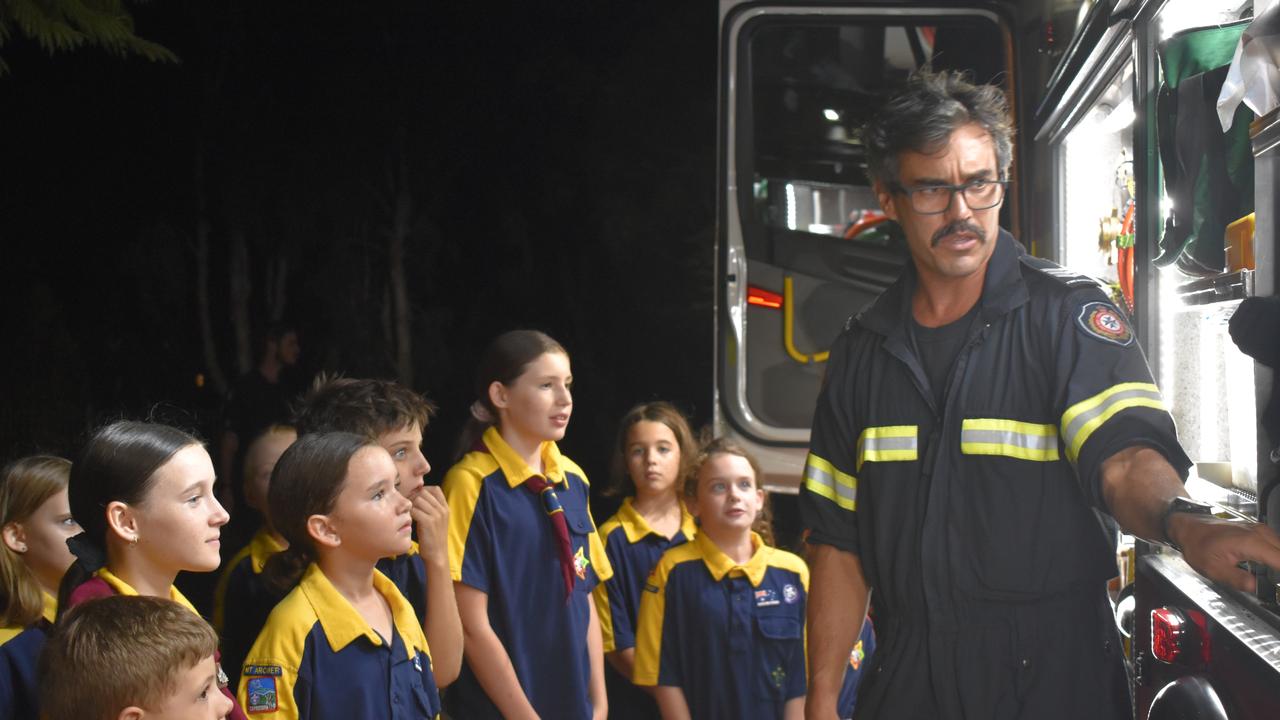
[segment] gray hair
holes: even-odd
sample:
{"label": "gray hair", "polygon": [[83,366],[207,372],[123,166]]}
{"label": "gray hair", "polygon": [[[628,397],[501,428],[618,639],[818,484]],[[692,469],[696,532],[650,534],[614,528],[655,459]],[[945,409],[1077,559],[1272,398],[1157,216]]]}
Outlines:
{"label": "gray hair", "polygon": [[1012,159],[1012,125],[1004,92],[995,85],[975,85],[967,79],[966,74],[958,71],[933,72],[923,68],[910,77],[905,88],[893,97],[862,127],[862,141],[866,155],[868,177],[873,183],[895,184],[899,179],[898,155],[903,151],[933,152],[943,145],[955,130],[967,124],[978,124],[992,137],[1000,176],[1005,179]]}

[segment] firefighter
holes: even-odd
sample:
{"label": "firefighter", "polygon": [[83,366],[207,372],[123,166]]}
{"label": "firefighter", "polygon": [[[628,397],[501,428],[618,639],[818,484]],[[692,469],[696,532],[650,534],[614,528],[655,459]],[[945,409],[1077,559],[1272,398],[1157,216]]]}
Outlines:
{"label": "firefighter", "polygon": [[1236,564],[1249,559],[1280,567],[1280,538],[1263,526],[1221,522],[1187,499],[1182,485],[1190,465],[1127,318],[1090,279],[1029,255],[998,223],[1012,155],[1012,130],[1003,93],[994,86],[974,86],[958,73],[922,71],[863,129],[869,174],[884,212],[903,227],[912,261],[897,282],[847,324],[834,345],[816,412],[799,506],[812,548],[812,585],[808,618],[811,674],[806,717],[830,720],[870,592],[876,592],[878,646],[858,697],[856,717],[925,718],[1130,718],[1128,683],[1104,585],[1116,572],[1113,547],[1100,529],[1094,509],[1109,514],[1132,534],[1181,547],[1190,565],[1211,579],[1249,591],[1254,578]]}

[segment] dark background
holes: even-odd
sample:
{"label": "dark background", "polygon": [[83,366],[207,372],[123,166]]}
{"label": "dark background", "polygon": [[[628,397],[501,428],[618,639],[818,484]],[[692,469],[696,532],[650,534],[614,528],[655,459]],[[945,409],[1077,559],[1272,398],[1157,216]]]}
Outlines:
{"label": "dark background", "polygon": [[[546,330],[569,348],[575,376],[575,410],[563,448],[602,486],[618,417],[633,403],[659,398],[674,400],[700,424],[710,420],[717,7],[712,2],[380,3],[251,2],[241,0],[131,4],[138,35],[170,48],[182,62],[168,65],[86,49],[49,56],[28,40],[13,38],[1,50],[12,71],[0,80],[0,233],[4,369],[0,389],[0,449],[6,459],[38,450],[70,455],[89,429],[119,417],[164,419],[216,438],[221,406],[217,369],[228,383],[240,373],[231,299],[233,240],[245,249],[252,334],[275,313],[298,325],[304,352],[296,383],[323,369],[358,376],[396,377],[387,290],[389,205],[402,192],[412,210],[405,268],[412,314],[412,385],[441,406],[425,442],[435,483],[443,477],[471,399],[475,359],[487,341],[503,330],[524,326]],[[206,232],[211,344],[200,333],[197,249],[202,226]],[[270,293],[282,261],[289,271],[277,296]]]}

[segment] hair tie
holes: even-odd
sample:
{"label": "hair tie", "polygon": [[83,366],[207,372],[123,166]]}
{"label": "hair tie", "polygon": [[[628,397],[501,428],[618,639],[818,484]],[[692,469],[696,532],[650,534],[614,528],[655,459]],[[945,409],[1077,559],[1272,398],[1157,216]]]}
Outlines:
{"label": "hair tie", "polygon": [[66,540],[67,547],[77,560],[88,573],[92,574],[106,565],[106,553],[89,539],[87,532],[82,532]]}
{"label": "hair tie", "polygon": [[474,419],[482,423],[489,424],[493,424],[495,420],[494,416],[487,406],[481,400],[476,400],[470,407],[470,413]]}

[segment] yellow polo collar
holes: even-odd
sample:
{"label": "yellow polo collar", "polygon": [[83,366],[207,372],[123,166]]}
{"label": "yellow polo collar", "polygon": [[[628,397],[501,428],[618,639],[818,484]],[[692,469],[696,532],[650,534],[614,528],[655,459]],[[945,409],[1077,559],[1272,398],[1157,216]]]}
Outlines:
{"label": "yellow polo collar", "polygon": [[[116,592],[121,595],[132,596],[139,596],[138,591],[103,566],[95,574],[109,585]],[[194,606],[175,586],[170,586],[170,599],[186,607],[194,613],[198,614]]]}
{"label": "yellow polo collar", "polygon": [[563,484],[566,478],[562,468],[561,455],[556,444],[547,440],[541,444],[541,456],[546,473],[539,473],[532,469],[501,436],[497,428],[491,425],[484,433],[482,439],[484,444],[501,469],[509,484],[513,488],[523,484],[529,477],[542,476],[554,484]]}
{"label": "yellow polo collar", "polygon": [[[324,631],[332,651],[338,652],[358,638],[365,637],[375,646],[383,644],[383,638],[373,630],[355,608],[332,584],[316,564],[312,563],[305,572],[299,587],[309,602]],[[417,652],[426,650],[426,641],[413,609],[387,577],[375,569],[373,576],[373,588],[385,598],[391,610],[396,632],[404,639],[408,657],[412,658]]]}
{"label": "yellow polo collar", "polygon": [[735,564],[705,533],[698,533],[693,541],[698,544],[703,560],[714,580],[718,582],[731,573],[737,573],[746,576],[753,587],[759,586],[763,580],[767,569],[769,556],[773,549],[766,545],[757,533],[752,532],[751,536],[754,553],[748,562],[742,565]]}
{"label": "yellow polo collar", "polygon": [[55,597],[46,592],[42,592],[43,607],[42,616],[44,620],[51,624],[53,623],[56,617],[57,605],[57,601]]}
{"label": "yellow polo collar", "polygon": [[[633,544],[650,534],[661,535],[654,530],[634,507],[632,497],[626,497],[616,514],[619,525],[624,529],[628,542]],[[694,517],[690,514],[681,500],[680,504],[681,514],[681,522],[680,529],[686,540],[690,540],[695,536],[697,528]]]}
{"label": "yellow polo collar", "polygon": [[253,571],[256,575],[261,573],[269,557],[285,550],[286,546],[273,537],[266,527],[264,527],[258,531],[250,542],[248,548]]}

